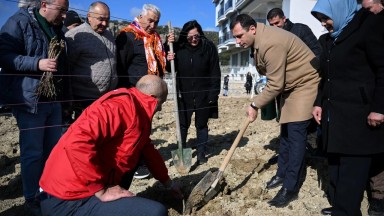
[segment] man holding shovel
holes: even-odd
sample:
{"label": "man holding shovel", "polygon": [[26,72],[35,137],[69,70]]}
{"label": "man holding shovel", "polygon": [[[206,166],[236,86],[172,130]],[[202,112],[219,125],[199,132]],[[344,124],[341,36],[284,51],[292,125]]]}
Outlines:
{"label": "man holding shovel", "polygon": [[154,114],[160,110],[167,97],[168,92],[166,83],[160,78],[154,75],[146,75],[139,80],[135,88],[122,88],[109,92],[90,105],[70,127],[53,150],[48,160],[40,181],[40,197],[43,215],[107,215],[111,216],[118,215],[167,215],[167,209],[160,203],[136,196],[128,190],[139,161],[141,157],[154,177],[158,180],[178,198],[183,197],[177,184],[173,183],[167,173],[167,169],[161,156],[152,143],[150,137],[152,119]]}
{"label": "man holding shovel", "polygon": [[274,198],[268,202],[272,206],[279,207],[283,207],[289,204],[292,200],[297,199],[300,186],[300,178],[305,168],[304,158],[305,152],[307,132],[307,128],[312,117],[311,113],[317,92],[317,87],[320,80],[317,68],[318,60],[310,49],[297,37],[283,29],[267,26],[261,23],[256,23],[253,18],[245,14],[239,14],[230,25],[234,37],[237,43],[244,48],[254,48],[253,56],[255,61],[255,65],[258,71],[262,75],[266,75],[268,80],[265,88],[255,99],[247,109],[247,114],[250,121],[255,121],[257,117],[258,111],[274,99],[277,95],[282,94],[281,99],[281,115],[280,122],[281,126],[279,155],[278,160],[278,169],[276,174],[267,184],[267,188],[271,189],[282,185],[282,187]]}

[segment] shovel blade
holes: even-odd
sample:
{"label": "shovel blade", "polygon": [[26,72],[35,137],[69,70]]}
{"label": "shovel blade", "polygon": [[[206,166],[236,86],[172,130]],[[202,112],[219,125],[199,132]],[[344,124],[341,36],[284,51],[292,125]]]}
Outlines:
{"label": "shovel blade", "polygon": [[190,148],[187,148],[183,149],[179,149],[172,151],[171,150],[172,158],[173,162],[176,169],[181,175],[185,175],[189,173],[191,167],[192,161],[192,149]]}
{"label": "shovel blade", "polygon": [[215,174],[214,174],[210,171],[209,170],[206,174],[198,183],[192,190],[190,194],[186,203],[186,206],[184,210],[184,214],[190,214],[191,211],[193,207],[197,207],[204,204],[204,198],[207,191],[210,187],[214,180]]}

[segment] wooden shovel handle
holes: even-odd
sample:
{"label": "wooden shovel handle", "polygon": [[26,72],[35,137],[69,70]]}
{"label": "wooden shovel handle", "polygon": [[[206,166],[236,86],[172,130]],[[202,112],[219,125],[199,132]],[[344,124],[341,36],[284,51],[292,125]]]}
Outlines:
{"label": "wooden shovel handle", "polygon": [[[178,112],[178,107],[177,94],[176,83],[175,64],[174,60],[172,60],[170,61],[171,65],[172,83],[173,96],[174,104],[174,108],[176,124],[176,134],[178,146],[178,148],[182,155],[182,142],[181,135],[180,122]],[[173,43],[169,43],[170,52],[174,54]],[[169,21],[168,21],[168,24],[169,34],[172,30],[171,22]]]}
{"label": "wooden shovel handle", "polygon": [[250,123],[248,117],[243,121],[242,126],[236,138],[226,156],[224,160],[219,169],[219,172],[224,172],[224,171],[228,164],[230,160],[242,137],[247,128]]}

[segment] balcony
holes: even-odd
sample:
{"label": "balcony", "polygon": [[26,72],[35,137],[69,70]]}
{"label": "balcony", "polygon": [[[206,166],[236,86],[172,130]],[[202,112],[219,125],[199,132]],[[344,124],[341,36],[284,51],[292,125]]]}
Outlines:
{"label": "balcony", "polygon": [[235,4],[236,8],[240,9],[244,6],[245,6],[248,1],[251,1],[249,0],[235,0]]}
{"label": "balcony", "polygon": [[233,37],[232,32],[228,31],[223,35],[219,37],[219,43],[218,48],[222,50],[227,50],[236,45],[236,42],[234,38]]}
{"label": "balcony", "polygon": [[224,8],[221,8],[218,12],[217,21],[219,24],[223,22],[226,18],[226,16],[224,14]]}
{"label": "balcony", "polygon": [[225,4],[224,6],[225,10],[225,15],[228,16],[234,12],[235,11],[233,6],[233,2],[232,0],[228,0]]}

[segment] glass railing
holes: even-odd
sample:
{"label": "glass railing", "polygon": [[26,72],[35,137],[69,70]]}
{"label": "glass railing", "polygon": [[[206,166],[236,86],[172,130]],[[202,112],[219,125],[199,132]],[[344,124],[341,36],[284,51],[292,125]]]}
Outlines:
{"label": "glass railing", "polygon": [[218,12],[218,18],[219,18],[224,15],[224,10],[222,7]]}
{"label": "glass railing", "polygon": [[224,6],[225,9],[225,12],[232,8],[233,6],[232,0],[228,0],[225,4],[225,8]]}

